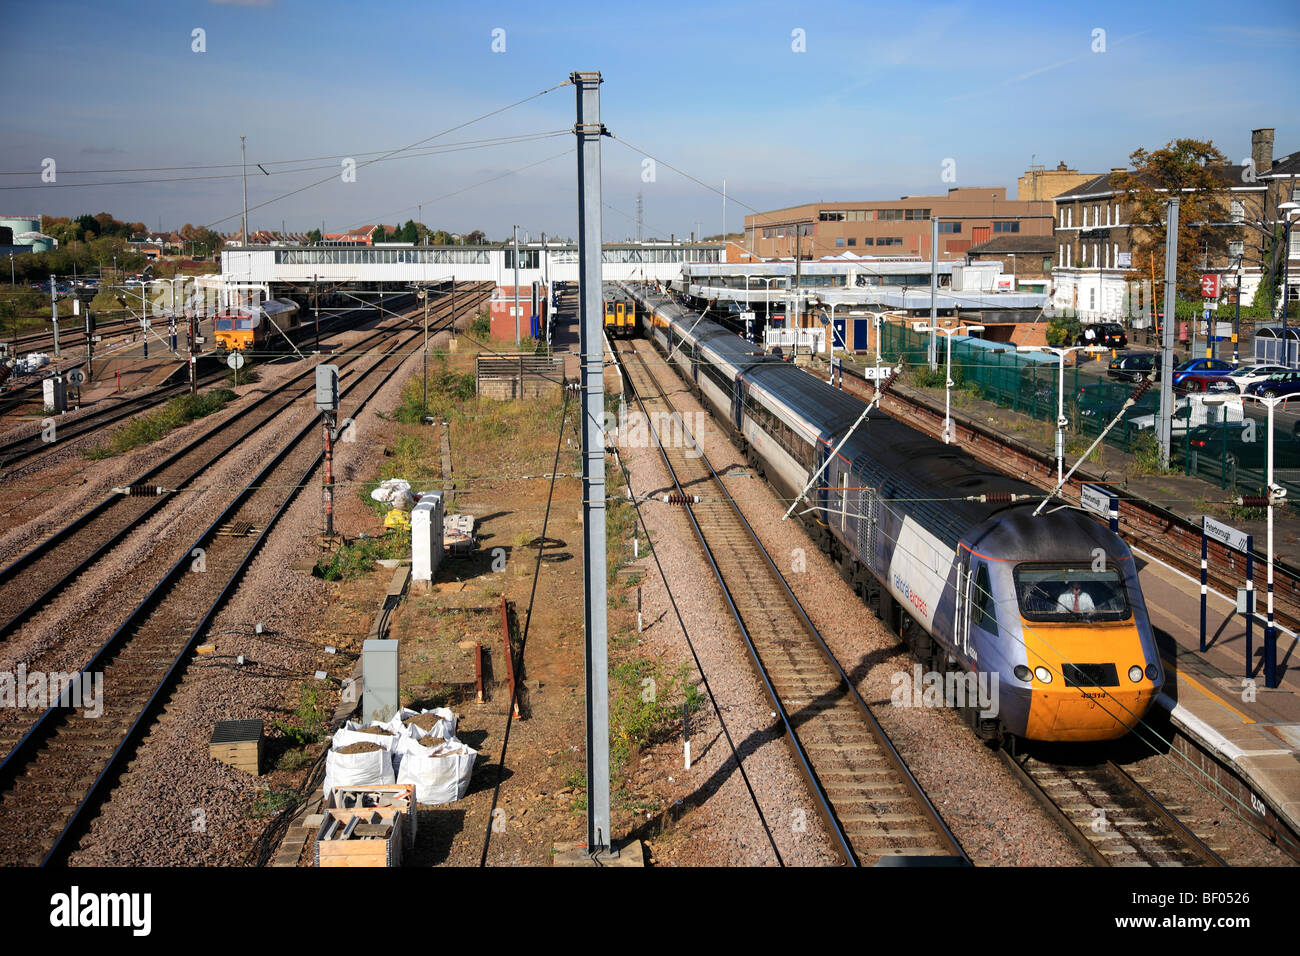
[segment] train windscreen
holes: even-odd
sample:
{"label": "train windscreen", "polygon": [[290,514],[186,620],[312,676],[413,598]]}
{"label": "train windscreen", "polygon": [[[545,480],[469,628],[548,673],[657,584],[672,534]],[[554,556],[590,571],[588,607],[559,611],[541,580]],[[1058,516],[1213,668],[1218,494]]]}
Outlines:
{"label": "train windscreen", "polygon": [[1123,581],[1117,569],[1109,566],[1097,571],[1087,565],[1081,567],[1063,566],[1020,565],[1014,572],[1017,597],[1022,615],[1027,620],[1044,622],[1067,623],[1083,621],[1118,621],[1130,618],[1130,610]]}

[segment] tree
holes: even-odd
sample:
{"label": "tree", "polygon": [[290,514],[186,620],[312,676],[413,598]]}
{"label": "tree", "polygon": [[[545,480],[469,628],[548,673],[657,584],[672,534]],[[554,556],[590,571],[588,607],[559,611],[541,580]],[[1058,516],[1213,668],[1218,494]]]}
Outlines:
{"label": "tree", "polygon": [[1073,310],[1067,308],[1061,314],[1050,319],[1045,335],[1049,345],[1060,347],[1073,345],[1081,333],[1081,325]]}
{"label": "tree", "polygon": [[372,243],[379,243],[389,241],[388,234],[385,226],[381,224],[376,226],[371,239]]}
{"label": "tree", "polygon": [[1204,258],[1225,254],[1227,238],[1223,231],[1211,225],[1228,219],[1228,201],[1231,179],[1227,159],[1210,141],[1178,139],[1152,152],[1139,148],[1130,155],[1132,169],[1111,175],[1111,184],[1124,203],[1125,216],[1131,224],[1132,278],[1161,277],[1164,268],[1167,203],[1172,194],[1180,197],[1177,267],[1177,293],[1184,298],[1200,297],[1199,277]]}
{"label": "tree", "polygon": [[444,230],[439,229],[433,233],[431,241],[433,245],[451,245],[453,242],[451,234]]}
{"label": "tree", "polygon": [[464,243],[470,245],[481,245],[486,244],[486,238],[485,233],[480,230],[474,230],[464,236]]}
{"label": "tree", "polygon": [[320,230],[313,228],[308,234],[308,242],[315,244],[320,244],[323,240],[323,236]]}
{"label": "tree", "polygon": [[402,228],[397,238],[397,241],[408,242],[413,244],[418,241],[418,232],[417,227],[413,220],[408,219]]}

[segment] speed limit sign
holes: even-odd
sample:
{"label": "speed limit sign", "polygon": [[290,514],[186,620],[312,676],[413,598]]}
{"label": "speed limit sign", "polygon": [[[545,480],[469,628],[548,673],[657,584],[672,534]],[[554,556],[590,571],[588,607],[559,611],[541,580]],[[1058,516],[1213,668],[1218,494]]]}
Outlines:
{"label": "speed limit sign", "polygon": [[68,383],[74,386],[80,386],[86,381],[86,373],[81,369],[72,369],[67,374]]}

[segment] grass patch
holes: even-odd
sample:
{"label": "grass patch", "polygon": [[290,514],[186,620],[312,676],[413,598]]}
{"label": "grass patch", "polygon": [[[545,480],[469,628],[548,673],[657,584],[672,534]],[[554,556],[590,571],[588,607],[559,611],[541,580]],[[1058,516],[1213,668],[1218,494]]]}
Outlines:
{"label": "grass patch", "polygon": [[686,703],[692,713],[699,709],[702,697],[698,687],[689,678],[689,667],[684,664],[675,672],[669,673],[658,663],[645,660],[631,660],[614,665],[610,671],[612,689],[610,715],[610,742],[611,769],[627,764],[632,751],[664,740],[680,732],[682,704]]}
{"label": "grass patch", "polygon": [[317,742],[323,735],[327,727],[328,715],[327,710],[328,706],[323,689],[314,681],[303,681],[299,687],[299,701],[288,721],[277,721],[272,725],[297,747]]}
{"label": "grass patch", "polygon": [[170,400],[158,410],[142,416],[113,432],[106,443],[84,452],[86,458],[95,460],[104,459],[159,440],[175,429],[221,410],[236,397],[233,391],[223,388],[195,395],[184,395]]}
{"label": "grass patch", "polygon": [[320,557],[313,570],[314,576],[330,581],[349,581],[373,571],[375,561],[382,559],[404,558],[410,551],[410,529],[393,528],[380,537],[360,537],[354,541],[344,545],[332,554]]}
{"label": "grass patch", "polygon": [[249,815],[254,818],[261,819],[275,815],[283,811],[291,810],[299,804],[300,798],[298,794],[292,791],[269,788],[260,792],[251,805]]}
{"label": "grass patch", "polygon": [[1141,475],[1147,475],[1174,474],[1178,470],[1173,468],[1161,468],[1160,464],[1158,443],[1154,430],[1144,430],[1131,441],[1130,449],[1134,462],[1134,472]]}

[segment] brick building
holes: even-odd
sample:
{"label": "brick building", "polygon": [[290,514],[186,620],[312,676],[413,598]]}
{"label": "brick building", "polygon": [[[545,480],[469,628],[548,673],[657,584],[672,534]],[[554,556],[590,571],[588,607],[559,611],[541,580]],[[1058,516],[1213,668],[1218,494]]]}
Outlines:
{"label": "brick building", "polygon": [[1002,235],[1050,235],[1052,230],[1052,202],[1007,200],[1006,187],[953,187],[944,195],[909,196],[887,201],[818,202],[745,216],[745,246],[760,258],[789,258],[795,255],[797,241],[800,258],[813,259],[849,253],[865,256],[931,257],[931,217],[939,218],[938,260],[962,260],[972,246]]}
{"label": "brick building", "polygon": [[[1072,308],[1085,321],[1124,319],[1139,311],[1149,315],[1149,308],[1134,309],[1130,296],[1132,284],[1145,282],[1147,292],[1158,297],[1163,274],[1136,276],[1133,272],[1130,212],[1112,185],[1112,174],[1125,172],[1119,166],[1056,197],[1052,303],[1058,308]],[[1243,304],[1251,304],[1261,282],[1264,233],[1256,224],[1278,223],[1282,218],[1277,206],[1298,196],[1296,181],[1300,158],[1293,154],[1274,161],[1272,128],[1252,131],[1252,155],[1249,164],[1220,166],[1215,172],[1223,184],[1226,205],[1222,222],[1198,224],[1213,227],[1214,243],[1202,240],[1200,269],[1226,274],[1221,286],[1224,296],[1234,295],[1239,277]],[[1291,253],[1292,269],[1300,262],[1300,245],[1293,233]]]}

